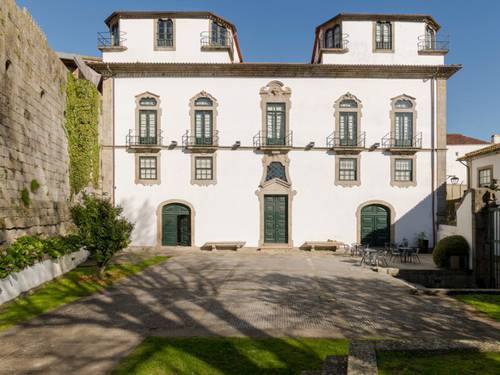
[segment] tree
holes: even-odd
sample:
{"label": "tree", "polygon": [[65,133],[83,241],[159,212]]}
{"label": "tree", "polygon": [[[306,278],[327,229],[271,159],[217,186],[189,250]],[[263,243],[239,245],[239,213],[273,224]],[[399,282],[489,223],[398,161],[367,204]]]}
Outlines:
{"label": "tree", "polygon": [[114,254],[129,246],[131,233],[133,229],[133,224],[121,216],[123,209],[119,206],[113,206],[109,199],[97,197],[98,196],[84,194],[82,198],[82,203],[72,207],[71,212],[73,220],[78,229],[79,235],[84,246],[90,252],[91,256],[96,261],[99,276],[103,276],[106,266],[108,265]]}

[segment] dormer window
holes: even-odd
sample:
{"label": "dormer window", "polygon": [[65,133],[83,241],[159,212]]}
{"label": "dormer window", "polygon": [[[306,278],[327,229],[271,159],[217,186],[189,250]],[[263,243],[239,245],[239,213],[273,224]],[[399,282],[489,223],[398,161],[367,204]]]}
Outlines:
{"label": "dormer window", "polygon": [[118,23],[114,23],[110,28],[110,34],[111,42],[111,46],[120,46],[120,34],[119,27]]}
{"label": "dormer window", "polygon": [[327,48],[335,48],[337,49],[342,48],[342,43],[341,26],[337,24],[338,25],[335,25],[331,28],[326,31],[325,36],[324,47]]}
{"label": "dormer window", "polygon": [[427,49],[431,50],[435,48],[435,31],[430,26],[426,26],[425,39],[425,44]]}
{"label": "dormer window", "polygon": [[375,24],[375,50],[389,51],[393,51],[393,26],[391,22],[387,21],[377,21]]}
{"label": "dormer window", "polygon": [[227,30],[224,26],[221,25],[216,22],[212,22],[211,25],[211,45],[216,46],[226,46],[228,45],[228,41]]}
{"label": "dormer window", "polygon": [[172,19],[158,19],[156,22],[156,36],[155,45],[156,49],[172,49],[174,46],[174,23]]}

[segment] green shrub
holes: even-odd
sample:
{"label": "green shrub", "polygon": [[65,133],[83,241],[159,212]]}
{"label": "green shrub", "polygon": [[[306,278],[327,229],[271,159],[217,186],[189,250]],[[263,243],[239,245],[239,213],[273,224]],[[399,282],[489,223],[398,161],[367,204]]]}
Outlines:
{"label": "green shrub", "polygon": [[434,249],[433,254],[433,259],[435,264],[439,267],[450,267],[450,256],[459,256],[464,257],[468,255],[469,251],[469,246],[465,238],[459,235],[452,235],[444,238],[440,240]]}
{"label": "green shrub", "polygon": [[42,239],[36,236],[24,236],[19,238],[13,243],[7,247],[4,253],[0,253],[0,279],[7,277],[11,273],[20,271],[29,266],[31,266],[42,259],[46,255],[53,259],[59,258],[61,256],[77,251],[81,248],[81,241],[77,235],[72,234],[64,237],[60,236],[50,237],[46,239]]}
{"label": "green shrub", "polygon": [[7,248],[4,254],[0,258],[0,278],[3,278],[13,272],[17,272],[27,267],[32,265],[43,258],[44,242],[39,238],[35,236],[24,236],[19,238]]}
{"label": "green shrub", "polygon": [[29,207],[31,202],[31,201],[28,189],[27,188],[23,188],[21,192],[21,200],[25,207]]}
{"label": "green shrub", "polygon": [[35,179],[34,178],[31,182],[30,187],[30,189],[32,193],[36,193],[36,192],[40,187],[40,186],[39,182]]}
{"label": "green shrub", "polygon": [[133,229],[133,224],[121,216],[122,208],[118,206],[113,206],[109,199],[83,194],[83,204],[76,205],[71,210],[73,220],[77,227],[82,243],[90,253],[95,260],[99,270],[101,276],[114,254],[128,246],[130,242],[130,236]]}

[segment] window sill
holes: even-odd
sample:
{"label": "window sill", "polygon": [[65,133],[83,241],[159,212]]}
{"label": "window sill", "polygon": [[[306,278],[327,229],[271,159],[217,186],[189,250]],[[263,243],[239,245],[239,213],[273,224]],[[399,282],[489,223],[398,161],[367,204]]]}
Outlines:
{"label": "window sill", "polygon": [[418,53],[420,55],[446,55],[448,52],[448,50],[419,50]]}
{"label": "window sill", "polygon": [[135,182],[136,185],[150,186],[153,185],[160,185],[161,182],[160,179],[150,180],[136,179]]}
{"label": "window sill", "polygon": [[392,187],[407,188],[412,187],[416,187],[417,185],[416,181],[391,181],[391,185]]}
{"label": "window sill", "polygon": [[325,54],[323,53],[330,54],[343,54],[348,52],[350,50],[347,48],[321,48],[320,51],[320,55]]}
{"label": "window sill", "polygon": [[122,52],[127,50],[127,47],[125,46],[99,46],[98,49],[102,52]]}
{"label": "window sill", "polygon": [[192,179],[191,181],[191,185],[200,186],[205,186],[216,185],[217,183],[218,182],[214,179],[210,180],[198,180]]}
{"label": "window sill", "polygon": [[357,187],[361,185],[361,181],[359,179],[357,180],[348,181],[346,180],[342,180],[336,179],[335,182],[335,186],[348,187]]}
{"label": "window sill", "polygon": [[373,53],[394,53],[394,49],[380,49],[374,48],[373,51]]}

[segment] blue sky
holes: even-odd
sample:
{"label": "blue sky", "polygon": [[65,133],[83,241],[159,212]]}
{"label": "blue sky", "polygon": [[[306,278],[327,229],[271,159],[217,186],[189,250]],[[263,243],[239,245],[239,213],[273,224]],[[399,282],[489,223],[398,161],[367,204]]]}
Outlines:
{"label": "blue sky", "polygon": [[96,32],[106,30],[103,20],[115,10],[207,10],[215,12],[236,24],[245,61],[277,61],[308,62],[310,58],[315,27],[319,24],[340,12],[397,13],[429,13],[442,25],[442,32],[450,35],[451,46],[445,62],[463,64],[464,68],[448,81],[448,132],[459,132],[488,140],[492,133],[500,133],[500,9],[500,1],[494,0],[376,0],[352,0],[348,1],[302,0],[146,0],[17,0],[18,4],[27,8],[45,32],[52,47],[57,50],[92,55],[99,55],[96,45]]}

